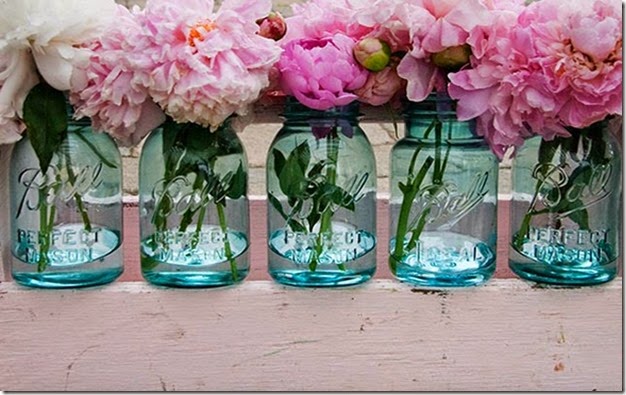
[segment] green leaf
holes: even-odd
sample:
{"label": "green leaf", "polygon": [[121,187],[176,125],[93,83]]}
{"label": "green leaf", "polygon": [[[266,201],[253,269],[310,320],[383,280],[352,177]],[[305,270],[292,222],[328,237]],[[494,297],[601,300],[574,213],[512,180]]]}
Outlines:
{"label": "green leaf", "polygon": [[288,222],[289,227],[295,232],[304,233],[308,232],[307,231],[306,227],[299,222],[295,220],[291,219],[289,219]]}
{"label": "green leaf", "polygon": [[167,118],[169,119],[164,123],[163,127],[162,136],[162,149],[164,157],[168,157],[176,141],[176,138],[180,129],[181,129],[180,125],[171,119]]}
{"label": "green leaf", "polygon": [[287,222],[288,226],[290,226],[293,231],[306,233],[306,229],[303,225],[286,214],[279,200],[270,192],[268,195],[268,200],[269,202]]}
{"label": "green leaf", "polygon": [[285,166],[287,160],[286,159],[282,152],[276,149],[275,148],[272,152],[272,153],[274,160],[274,168],[275,174],[279,177]]}
{"label": "green leaf", "polygon": [[178,174],[183,175],[193,172],[200,166],[205,166],[212,168],[212,164],[220,154],[225,155],[214,134],[209,133],[203,128],[194,125],[190,125],[185,128],[184,132],[179,134],[177,144],[184,150]]}
{"label": "green leaf", "polygon": [[[141,267],[143,271],[151,271],[153,270],[161,264],[161,262],[146,255],[141,257]],[[150,247],[153,248],[157,248],[155,247]]]}
{"label": "green leaf", "polygon": [[295,148],[287,159],[285,164],[279,176],[279,182],[282,192],[290,198],[300,197],[306,189],[307,181],[305,174],[306,169],[310,160],[310,151],[308,145],[305,143]]}
{"label": "green leaf", "polygon": [[173,202],[171,198],[168,194],[163,194],[158,201],[156,210],[154,212],[152,219],[152,223],[154,224],[157,231],[164,231],[167,227],[167,220],[173,206]]}
{"label": "green leaf", "polygon": [[411,230],[411,238],[407,246],[406,251],[412,251],[416,246],[417,242],[421,236],[422,233],[426,225],[429,216],[431,211],[431,207],[429,207],[420,214],[416,227]]}
{"label": "green leaf", "polygon": [[585,164],[579,166],[571,173],[569,182],[572,186],[577,184],[582,185],[586,185],[590,182],[593,175],[593,168],[589,165]]}
{"label": "green leaf", "polygon": [[310,148],[306,142],[298,146],[292,153],[290,157],[294,156],[303,174],[305,173],[309,165],[311,159],[311,155]]}
{"label": "green leaf", "polygon": [[281,189],[286,196],[293,198],[300,196],[306,187],[306,180],[304,174],[301,169],[297,164],[292,163],[288,160],[286,165],[281,174],[279,178],[279,182]]}
{"label": "green leaf", "polygon": [[238,169],[230,181],[230,185],[229,190],[227,196],[232,199],[238,199],[245,195],[246,191],[247,181],[247,175],[243,167],[243,163],[240,162]]}
{"label": "green leaf", "polygon": [[198,210],[196,209],[187,209],[181,218],[180,222],[179,229],[181,232],[185,232],[188,227],[193,223],[193,218]]}
{"label": "green leaf", "polygon": [[354,200],[350,193],[349,193],[342,188],[337,186],[333,185],[333,189],[331,195],[330,193],[330,198],[333,203],[341,207],[344,207]]}
{"label": "green leaf", "polygon": [[322,161],[316,163],[311,169],[308,173],[308,177],[314,179],[322,175],[323,172],[325,167],[330,163],[326,160],[322,160]]}
{"label": "green leaf", "polygon": [[76,138],[77,137],[93,152],[104,165],[112,169],[116,169],[119,167],[114,163],[113,163],[106,158],[104,156],[101,152],[99,152],[98,148],[93,144],[88,139],[83,136],[81,132],[79,132],[75,133]]}
{"label": "green leaf", "polygon": [[[226,207],[226,197],[228,196],[229,190],[233,183],[234,173],[230,172],[224,174],[220,180],[219,175],[214,172],[212,168],[208,173],[206,171],[202,172],[205,174],[209,174],[206,189],[208,193],[212,198],[215,203]],[[204,168],[204,165],[201,166]]]}
{"label": "green leaf", "polygon": [[166,158],[166,170],[172,177],[179,176],[184,176],[190,173],[197,173],[201,167],[212,168],[211,164],[216,159],[218,155],[227,155],[229,149],[226,141],[215,133],[211,133],[205,128],[201,126],[193,124],[179,124],[171,120],[166,122],[163,128],[163,151]]}
{"label": "green leaf", "polygon": [[[434,159],[430,156],[425,160],[416,177],[414,178],[409,190],[410,194],[414,195],[417,194],[422,183],[433,163]],[[409,200],[413,201],[414,197]]]}
{"label": "green leaf", "polygon": [[288,217],[283,208],[281,203],[280,202],[272,193],[268,193],[268,200],[271,205],[276,209],[283,219],[287,220],[289,218]]}
{"label": "green leaf", "polygon": [[[583,208],[578,210],[574,211],[569,214],[569,218],[577,224],[579,225],[580,230],[589,230],[589,215],[586,209]],[[583,202],[579,200],[571,204],[574,206],[583,207]]]}
{"label": "green leaf", "polygon": [[314,227],[318,222],[321,218],[321,212],[318,207],[317,202],[314,201],[314,206],[309,214],[308,218],[307,216],[307,221],[309,225],[309,231],[312,232]]}
{"label": "green leaf", "polygon": [[581,136],[581,133],[572,133],[570,138],[559,137],[555,138],[555,141],[560,142],[562,149],[567,153],[569,153],[572,158],[576,161],[577,154],[578,154]]}
{"label": "green leaf", "polygon": [[588,136],[591,140],[591,148],[589,154],[588,160],[594,165],[605,165],[611,162],[610,157],[607,157],[608,147],[604,134],[602,130],[598,130]]}
{"label": "green leaf", "polygon": [[558,149],[561,144],[561,142],[558,138],[551,141],[542,140],[540,144],[538,155],[538,162],[542,164],[547,164],[551,163]]}
{"label": "green leaf", "polygon": [[180,147],[175,147],[179,132],[181,131],[182,125],[177,123],[171,119],[168,119],[163,126],[162,137],[162,148],[163,156],[165,159],[165,167],[166,177],[173,177],[176,172],[180,159],[184,152]]}
{"label": "green leaf", "polygon": [[332,184],[322,184],[319,188],[317,193],[314,198],[317,202],[317,209],[322,212],[328,209],[330,204],[352,211],[354,211],[356,207],[355,202],[355,197],[343,188]]}
{"label": "green leaf", "polygon": [[24,103],[23,111],[24,119],[27,129],[27,133],[33,148],[39,160],[41,170],[44,174],[50,165],[54,155],[59,149],[67,134],[68,123],[68,119],[65,97],[63,93],[54,89],[45,82],[41,82],[30,91]]}

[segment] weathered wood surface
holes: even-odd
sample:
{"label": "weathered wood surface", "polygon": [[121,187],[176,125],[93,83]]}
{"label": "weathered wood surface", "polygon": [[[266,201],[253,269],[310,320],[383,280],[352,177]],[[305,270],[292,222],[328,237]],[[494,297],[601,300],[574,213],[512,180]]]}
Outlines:
{"label": "weathered wood surface", "polygon": [[99,289],[51,292],[27,290],[10,283],[0,285],[0,386],[2,390],[54,391],[227,390],[357,390],[414,391],[461,390],[622,391],[622,286],[620,280],[600,287],[572,289],[539,289],[517,280],[496,280],[478,289],[441,292],[419,291],[392,281],[378,280],[361,287],[338,290],[292,290],[264,281],[252,281],[226,289],[189,291],[158,289],[142,283],[117,283]]}

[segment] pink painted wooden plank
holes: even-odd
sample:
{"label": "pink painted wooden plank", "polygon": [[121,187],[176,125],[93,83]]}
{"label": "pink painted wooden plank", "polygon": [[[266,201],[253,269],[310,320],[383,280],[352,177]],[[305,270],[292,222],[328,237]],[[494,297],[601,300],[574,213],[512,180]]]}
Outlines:
{"label": "pink painted wooden plank", "polygon": [[140,244],[139,217],[139,211],[137,203],[124,203],[124,241],[123,245],[124,267],[124,272],[119,281],[138,281],[143,279],[141,273],[139,246]]}
{"label": "pink painted wooden plank", "polygon": [[448,291],[420,291],[392,280],[374,280],[360,287],[338,290],[318,289],[290,289],[268,281],[247,281],[239,286],[205,290],[161,290],[141,282],[114,283],[106,287],[51,292],[30,290],[13,284],[0,284],[0,390],[11,391],[265,391],[623,391],[622,346],[622,288],[620,280],[602,286],[571,289],[543,289],[515,279],[496,279],[479,288]]}

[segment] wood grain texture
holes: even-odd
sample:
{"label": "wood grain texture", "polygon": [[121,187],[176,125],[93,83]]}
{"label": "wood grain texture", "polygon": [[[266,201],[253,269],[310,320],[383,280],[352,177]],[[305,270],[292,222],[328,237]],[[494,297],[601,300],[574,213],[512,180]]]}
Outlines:
{"label": "wood grain texture", "polygon": [[303,390],[417,391],[460,390],[622,391],[622,280],[594,288],[564,289],[539,289],[517,280],[495,280],[485,287],[447,292],[419,291],[395,282],[378,280],[361,287],[339,290],[289,289],[264,281],[254,281],[226,289],[189,291],[157,289],[142,283],[118,283],[100,289],[50,292],[26,290],[13,284],[0,284],[0,385],[2,390],[150,391]]}

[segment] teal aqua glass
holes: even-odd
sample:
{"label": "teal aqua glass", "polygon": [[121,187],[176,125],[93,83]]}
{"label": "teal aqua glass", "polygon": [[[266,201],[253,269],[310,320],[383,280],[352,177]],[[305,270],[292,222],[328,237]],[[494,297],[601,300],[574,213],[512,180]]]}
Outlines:
{"label": "teal aqua glass", "polygon": [[279,283],[302,287],[333,287],[355,285],[367,281],[374,275],[376,266],[376,168],[373,150],[358,121],[359,107],[357,103],[324,111],[311,110],[290,98],[286,104],[283,126],[270,147],[267,164],[269,274]]}
{"label": "teal aqua glass", "polygon": [[27,135],[17,143],[12,154],[10,178],[11,198],[11,224],[12,276],[17,283],[27,286],[45,288],[64,288],[94,286],[112,282],[123,273],[122,243],[123,239],[122,164],[120,153],[114,141],[107,134],[93,133],[88,119],[69,122],[68,133],[60,148],[54,155],[50,165],[44,174]]}
{"label": "teal aqua glass", "polygon": [[421,103],[407,103],[405,113],[406,136],[394,145],[391,155],[390,248],[389,264],[392,274],[401,281],[423,287],[463,287],[479,285],[490,279],[495,271],[496,253],[498,160],[484,140],[476,134],[476,123],[472,121],[458,121],[456,115],[455,102],[445,95],[433,94]]}
{"label": "teal aqua glass", "polygon": [[583,129],[570,129],[571,137],[558,137],[551,141],[544,141],[540,136],[529,139],[519,151],[513,160],[511,216],[511,241],[509,251],[509,264],[514,273],[526,280],[542,283],[569,286],[593,285],[610,281],[617,275],[622,224],[621,167],[621,153],[615,136],[621,132],[621,117],[614,117],[597,123]]}
{"label": "teal aqua glass", "polygon": [[243,145],[228,120],[215,131],[193,124],[178,124],[170,120],[162,127],[154,130],[146,140],[141,152],[139,182],[139,196],[142,274],[149,283],[162,286],[188,288],[228,286],[243,281],[249,271],[249,217],[247,193],[248,165]]}

